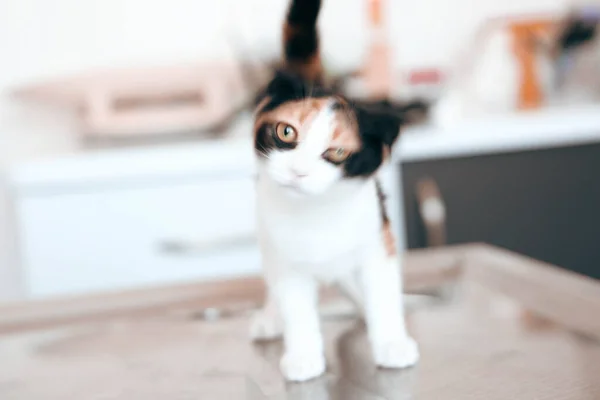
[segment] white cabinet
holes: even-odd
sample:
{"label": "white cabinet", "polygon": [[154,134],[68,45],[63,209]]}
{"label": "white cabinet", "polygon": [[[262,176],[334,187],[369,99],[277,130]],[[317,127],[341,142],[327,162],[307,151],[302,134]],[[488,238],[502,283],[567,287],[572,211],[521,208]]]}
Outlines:
{"label": "white cabinet", "polygon": [[[133,184],[126,187],[103,187],[63,193],[26,196],[20,201],[17,212],[20,223],[20,243],[28,294],[34,296],[65,294],[177,282],[210,277],[221,277],[258,272],[259,268],[258,252],[252,241],[254,230],[254,194],[252,181],[250,177],[176,182],[163,185]],[[247,242],[218,247],[219,241],[226,243],[239,238],[248,238]]]}
{"label": "white cabinet", "polygon": [[[122,289],[255,274],[260,273],[260,257],[255,241],[255,203],[253,174],[248,159],[227,153],[239,161],[238,170],[211,169],[203,152],[181,152],[165,150],[166,154],[159,152],[136,152],[118,161],[111,152],[93,157],[81,156],[70,159],[55,160],[16,170],[13,176],[14,201],[17,224],[21,274],[27,297],[51,296]],[[129,168],[121,174],[105,171],[118,171],[118,162]],[[217,159],[219,154],[212,151],[210,156]],[[165,157],[172,161],[168,164],[164,162]]]}

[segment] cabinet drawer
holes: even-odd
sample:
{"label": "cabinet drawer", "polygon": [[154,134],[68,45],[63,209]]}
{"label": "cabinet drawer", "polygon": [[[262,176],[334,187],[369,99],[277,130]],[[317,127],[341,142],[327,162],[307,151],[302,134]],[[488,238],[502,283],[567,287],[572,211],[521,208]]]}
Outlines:
{"label": "cabinet drawer", "polygon": [[[254,183],[250,177],[228,179],[204,180],[159,186],[155,185],[97,190],[82,192],[26,196],[19,201],[20,248],[28,294],[32,297],[106,290],[257,273],[259,269],[259,253],[252,240],[255,226],[255,210]],[[216,241],[229,241],[238,238],[246,238],[251,240],[219,248],[210,247]]]}

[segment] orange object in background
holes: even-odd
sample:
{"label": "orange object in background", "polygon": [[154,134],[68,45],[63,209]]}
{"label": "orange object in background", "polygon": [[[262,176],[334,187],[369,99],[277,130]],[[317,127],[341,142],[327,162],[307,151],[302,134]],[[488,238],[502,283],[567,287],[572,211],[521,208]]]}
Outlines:
{"label": "orange object in background", "polygon": [[392,85],[390,49],[387,42],[385,25],[383,17],[382,0],[368,0],[368,14],[371,32],[370,45],[363,74],[369,97],[376,99],[390,97],[390,90]]}
{"label": "orange object in background", "polygon": [[368,0],[369,2],[369,15],[371,23],[375,26],[378,26],[382,24],[382,19],[381,0]]}
{"label": "orange object in background", "polygon": [[513,51],[520,65],[521,73],[521,78],[519,94],[518,108],[522,110],[537,108],[541,106],[543,102],[543,95],[539,83],[539,78],[536,73],[536,61],[534,52],[532,50],[540,38],[549,34],[556,25],[556,21],[549,19],[536,19],[532,20],[524,20],[509,23],[508,29],[510,29],[514,40]]}

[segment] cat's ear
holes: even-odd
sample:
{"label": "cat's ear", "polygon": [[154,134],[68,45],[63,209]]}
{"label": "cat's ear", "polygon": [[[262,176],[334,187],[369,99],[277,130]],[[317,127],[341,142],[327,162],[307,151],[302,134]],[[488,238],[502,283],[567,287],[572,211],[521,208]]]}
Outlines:
{"label": "cat's ear", "polygon": [[349,177],[368,177],[377,171],[391,151],[393,145],[399,135],[402,123],[402,119],[398,114],[385,111],[377,108],[361,106],[353,108],[356,124],[355,128],[360,138],[361,146],[360,150],[352,155],[345,164],[345,175]]}
{"label": "cat's ear", "polygon": [[257,107],[263,112],[272,110],[285,102],[293,100],[301,99],[304,94],[305,90],[304,84],[298,75],[288,71],[277,69],[266,87],[255,97],[254,104]]}
{"label": "cat's ear", "polygon": [[266,90],[267,95],[273,98],[278,98],[284,100],[290,100],[299,99],[303,97],[305,93],[305,84],[301,76],[293,72],[284,70],[276,70],[272,80],[268,83]]}
{"label": "cat's ear", "polygon": [[281,70],[276,70],[272,79],[269,83],[266,89],[267,93],[272,96],[279,96],[294,97],[294,94],[300,91],[303,85],[301,80],[299,76],[289,71]]}
{"label": "cat's ear", "polygon": [[385,101],[356,104],[355,111],[359,132],[362,137],[378,138],[385,146],[392,147],[401,133],[401,130],[407,126],[422,122],[427,116],[429,112],[429,104],[423,101],[417,100],[405,103],[395,103],[385,100]]}
{"label": "cat's ear", "polygon": [[411,103],[402,105],[385,102],[371,102],[360,104],[354,103],[352,109],[355,119],[357,132],[361,141],[361,149],[350,157],[345,166],[345,175],[351,177],[369,176],[376,172],[390,154],[395,143],[404,127],[415,123],[420,115],[426,108],[424,104]]}
{"label": "cat's ear", "polygon": [[373,143],[380,143],[383,147],[391,148],[399,136],[401,128],[405,121],[401,112],[395,112],[377,107],[359,106],[355,110],[358,131],[360,136],[363,141],[367,141]]}

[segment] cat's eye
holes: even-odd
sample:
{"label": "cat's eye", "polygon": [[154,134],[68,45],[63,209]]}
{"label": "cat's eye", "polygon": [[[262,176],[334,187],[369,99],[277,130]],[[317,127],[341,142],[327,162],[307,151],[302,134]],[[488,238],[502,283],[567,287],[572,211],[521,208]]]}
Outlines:
{"label": "cat's eye", "polygon": [[285,123],[277,123],[275,130],[277,138],[285,143],[292,143],[296,141],[298,135],[296,129],[289,125]]}
{"label": "cat's eye", "polygon": [[337,147],[339,148],[332,148],[327,150],[323,155],[324,158],[334,163],[341,163],[345,161],[350,155],[349,151],[341,147]]}

